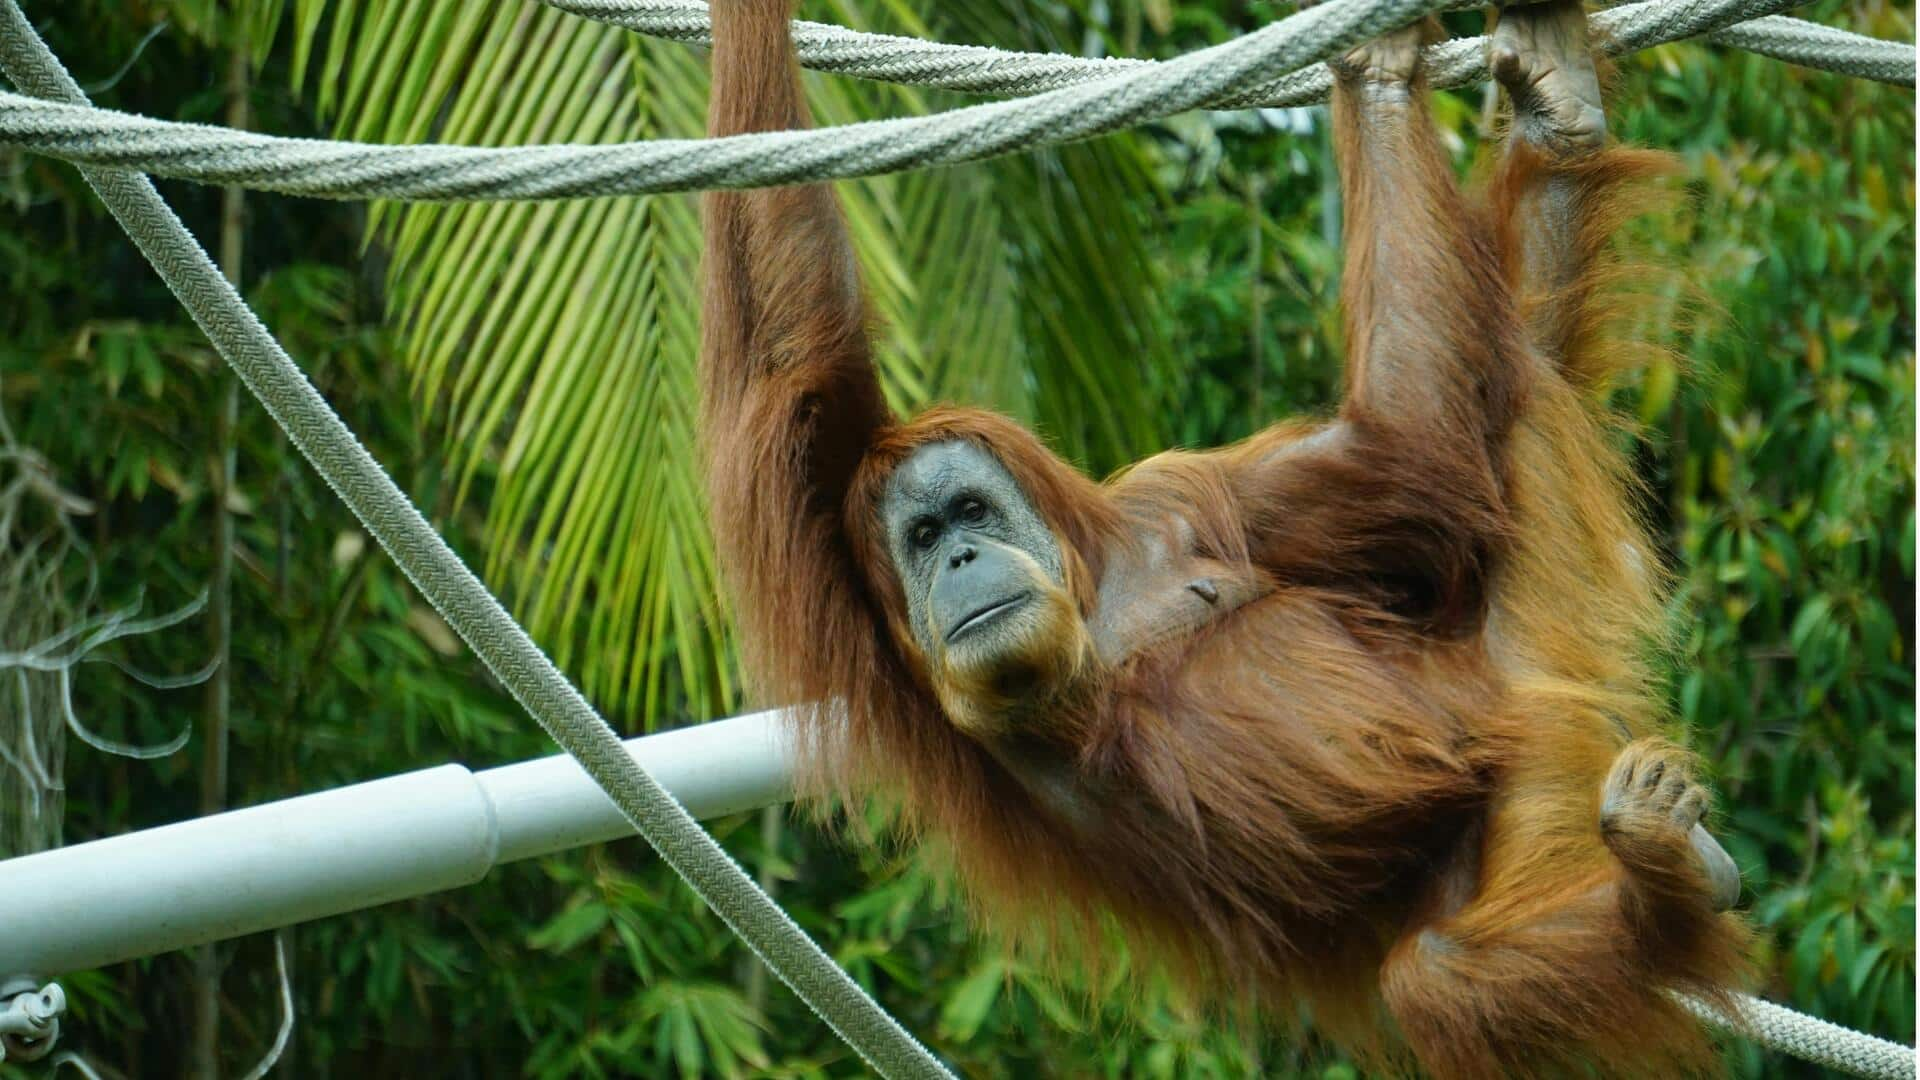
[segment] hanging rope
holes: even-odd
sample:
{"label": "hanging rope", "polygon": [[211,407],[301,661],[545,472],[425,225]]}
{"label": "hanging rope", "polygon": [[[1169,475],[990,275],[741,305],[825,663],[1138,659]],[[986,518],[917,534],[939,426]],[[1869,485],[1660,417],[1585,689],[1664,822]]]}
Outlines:
{"label": "hanging rope", "polygon": [[[937,114],[808,130],[599,145],[549,145],[499,148],[440,145],[385,145],[282,138],[209,126],[168,122],[0,92],[0,143],[81,163],[133,169],[165,176],[319,197],[431,201],[520,200],[763,186],[858,176],[977,160],[1082,139],[1200,107],[1232,102],[1252,87],[1296,81],[1301,94],[1331,79],[1320,60],[1455,0],[1332,0],[1238,39],[1159,64],[1133,66],[1093,82],[1079,82],[1026,98],[978,105]],[[1650,0],[1597,15],[1610,50],[1626,52],[1721,29],[1791,7],[1798,0]],[[1486,77],[1483,38],[1445,42],[1432,50],[1434,84],[1458,85]]]}
{"label": "hanging rope", "polygon": [[[796,19],[791,32],[801,65],[813,70],[874,80],[981,93],[1029,95],[1159,63],[1147,60],[1081,57],[932,42],[913,38],[864,32]],[[1792,18],[1770,16],[1706,34],[1707,41],[1752,51],[1791,63],[1851,76],[1911,86],[1915,83],[1916,50],[1913,45],[1877,39]],[[709,7],[703,0],[539,0],[555,9],[655,37],[701,47],[711,47]],[[1236,107],[1286,107],[1324,100],[1327,89],[1323,75],[1314,87],[1271,85],[1250,91],[1231,102]],[[1604,40],[1606,27],[1638,4],[1592,15],[1596,36]],[[1485,7],[1484,0],[1458,0],[1448,8]],[[1433,86],[1460,85],[1439,77]]]}
{"label": "hanging rope", "polygon": [[1680,994],[1679,1001],[1698,1017],[1747,1037],[1768,1048],[1816,1064],[1872,1080],[1914,1080],[1916,1073],[1916,1049],[1809,1016],[1751,995],[1736,994],[1739,1016],[1728,1016],[1699,999]]}
{"label": "hanging rope", "polygon": [[1916,50],[1913,45],[1874,38],[1802,20],[1772,15],[1712,32],[1706,39],[1714,43],[1744,49],[1774,59],[1802,66],[1909,87],[1916,85]]}
{"label": "hanging rope", "polygon": [[[637,830],[776,974],[884,1077],[950,1078],[951,1074],[829,958],[626,751],[619,738],[464,565],[325,402],[143,176],[117,169],[84,168],[82,173],[219,351],[297,446],[427,598],[555,741],[577,759]],[[24,90],[72,102],[85,100],[79,88],[30,26],[14,0],[0,4],[0,68]]]}

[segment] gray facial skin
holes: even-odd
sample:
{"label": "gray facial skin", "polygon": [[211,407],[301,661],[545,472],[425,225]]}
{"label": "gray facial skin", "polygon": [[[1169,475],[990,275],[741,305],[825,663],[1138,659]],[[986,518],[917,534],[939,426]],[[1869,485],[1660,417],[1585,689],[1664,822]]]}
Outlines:
{"label": "gray facial skin", "polygon": [[1034,566],[1056,585],[1062,580],[1062,559],[1055,537],[1008,471],[992,454],[974,444],[956,440],[929,444],[916,451],[890,478],[883,513],[890,551],[908,603],[910,619],[923,651],[930,657],[977,639],[988,639],[1033,603]]}

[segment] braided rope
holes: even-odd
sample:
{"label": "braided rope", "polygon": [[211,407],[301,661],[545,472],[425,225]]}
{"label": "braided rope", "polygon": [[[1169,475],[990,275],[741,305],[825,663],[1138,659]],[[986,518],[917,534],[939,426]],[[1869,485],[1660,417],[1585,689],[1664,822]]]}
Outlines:
{"label": "braided rope", "polygon": [[[1071,83],[1030,97],[976,105],[929,116],[883,120],[819,129],[615,144],[494,147],[365,144],[275,137],[203,125],[175,123],[0,92],[0,143],[88,164],[308,196],[426,201],[519,200],[767,186],[972,161],[1103,134],[1201,106],[1221,106],[1245,99],[1251,86],[1300,103],[1323,98],[1331,80],[1324,58],[1457,0],[1332,0],[1233,41],[1159,64],[1134,63],[1098,80]],[[1593,20],[1608,52],[1625,52],[1714,31],[1789,8],[1799,0],[1647,0],[1601,13]],[[1431,85],[1459,85],[1485,78],[1484,38],[1439,43],[1427,52]]]}
{"label": "braided rope", "polygon": [[[867,79],[970,92],[1027,96],[1159,62],[1118,58],[1090,58],[934,42],[914,38],[864,32],[828,24],[795,19],[791,30],[801,65],[815,70]],[[1795,64],[1878,81],[1914,86],[1916,50],[1912,45],[1878,39],[1792,18],[1768,17],[1706,35],[1710,42],[1741,48]],[[558,10],[658,38],[703,47],[711,46],[709,7],[705,0],[539,0]],[[1324,100],[1327,88],[1324,76],[1309,85],[1270,85],[1253,89],[1219,107],[1286,107]],[[1483,0],[1454,0],[1447,8],[1484,6]],[[1594,16],[1596,26],[1604,25],[1611,12]],[[1459,85],[1437,79],[1437,86]]]}
{"label": "braided rope", "polygon": [[[116,169],[83,168],[83,174],[217,349],[317,470],[428,599],[554,740],[582,765],[637,830],[752,950],[883,1077],[951,1078],[951,1074],[820,949],[655,779],[637,764],[614,732],[453,552],[312,386],[143,175]],[[80,89],[28,23],[15,0],[0,2],[0,66],[15,83],[33,93],[84,102]]]}
{"label": "braided rope", "polygon": [[1798,19],[1771,15],[1707,34],[1707,41],[1751,51],[1771,58],[1799,65],[1898,85],[1915,86],[1916,74],[1916,50],[1913,45],[1878,39]]}
{"label": "braided rope", "polygon": [[1679,1002],[1697,1017],[1746,1036],[1771,1049],[1868,1080],[1913,1080],[1916,1076],[1916,1049],[1835,1024],[1750,995],[1738,994],[1734,996],[1739,1015],[1729,1016],[1701,999],[1678,994]]}

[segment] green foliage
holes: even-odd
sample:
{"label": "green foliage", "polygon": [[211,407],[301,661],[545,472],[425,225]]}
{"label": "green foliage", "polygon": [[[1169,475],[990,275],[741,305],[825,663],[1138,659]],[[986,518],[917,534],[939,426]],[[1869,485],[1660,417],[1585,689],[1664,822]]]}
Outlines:
{"label": "green foliage", "polygon": [[[1676,600],[1682,647],[1676,659],[1676,702],[1698,741],[1718,762],[1728,845],[1742,867],[1756,919],[1776,950],[1765,991],[1819,1015],[1910,1042],[1914,1034],[1914,253],[1912,93],[1825,77],[1737,53],[1708,68],[1655,55],[1634,61],[1625,77],[1644,86],[1621,117],[1637,139],[1680,152],[1692,199],[1663,241],[1685,256],[1723,315],[1685,346],[1694,371],[1658,412],[1659,486],[1683,586]],[[1870,3],[1821,5],[1811,16],[1881,36],[1911,35],[1911,10]]]}
{"label": "green foliage", "polygon": [[[651,727],[664,718],[728,713],[738,700],[700,488],[695,434],[699,235],[693,196],[518,204],[374,207],[370,240],[388,252],[387,301],[415,391],[442,431],[460,507],[477,491],[486,515],[484,575],[512,598],[515,612],[595,698]],[[1109,469],[1159,445],[1154,379],[1108,379],[1112,356],[1171,357],[1138,297],[1153,292],[1152,263],[1135,209],[1153,191],[1142,143],[1120,140],[971,169],[886,177],[844,186],[849,220],[887,338],[881,364],[888,392],[904,410],[947,396],[991,403],[1044,426],[1068,453]],[[385,0],[354,4],[299,0],[294,9],[293,76],[340,138],[498,145],[698,136],[704,128],[705,67],[692,51],[542,8]],[[916,34],[1051,35],[1065,22],[1024,19],[1021,7],[987,5],[937,16],[924,4],[836,8],[833,18]],[[926,94],[842,80],[813,81],[822,123],[929,109]],[[1018,302],[1024,290],[1055,298],[1040,310]],[[1085,264],[1117,268],[1095,279],[1077,272]],[[419,43],[405,52],[379,47],[395,38]],[[923,297],[967,296],[966,305],[923,301]]]}
{"label": "green foliage", "polygon": [[[1672,702],[1718,770],[1720,833],[1744,870],[1767,996],[1895,1039],[1914,1037],[1914,193],[1912,93],[1692,45],[1625,60],[1613,100],[1621,134],[1680,155],[1683,204],[1642,231],[1646,255],[1693,278],[1706,311],[1621,398],[1644,421],[1648,510],[1677,574]],[[508,207],[374,208],[248,196],[245,292],[352,426],[597,700],[631,729],[740,705],[693,457],[698,231],[688,196]],[[987,402],[1028,420],[1095,472],[1164,446],[1223,443],[1288,412],[1328,408],[1338,392],[1337,210],[1322,112],[1196,114],[1062,151],[841,186],[885,331],[885,385],[903,408],[944,397]],[[505,868],[476,887],[301,927],[292,934],[296,1071],[328,1074],[856,1076],[859,1065],[636,840]],[[382,0],[242,4],[84,1],[42,17],[46,33],[106,106],[218,123],[229,49],[256,63],[255,124],[279,133],[503,143],[697,134],[706,84],[698,55],[520,4]],[[102,569],[99,603],[176,607],[209,581],[218,360],[69,167],[0,155],[0,399],[19,436],[98,509],[82,523]],[[551,751],[249,401],[242,404],[239,449],[232,800],[255,802],[455,759],[481,766]],[[949,885],[903,852],[854,846],[780,813],[715,823],[722,840],[910,1028],[969,1076],[1355,1077],[1309,1041],[1190,1009],[1120,960],[1099,979],[1049,976],[975,933]],[[830,0],[809,15],[871,29],[1009,46],[1168,57],[1284,14],[1281,4]],[[188,965],[173,955],[64,979],[76,1002],[66,1044],[132,1075],[169,1075],[183,1056]],[[69,839],[183,819],[197,811],[198,738],[179,756],[147,764],[69,753]],[[153,689],[95,664],[77,686],[83,713],[114,738],[158,742],[199,718],[200,692]],[[253,938],[227,949],[225,1066],[251,1065],[277,1023],[271,945]],[[956,96],[810,77],[823,123],[949,108]],[[126,644],[117,659],[169,673],[204,664],[208,641],[195,623]],[[1825,0],[1803,15],[1910,41],[1911,7]],[[1484,142],[1479,94],[1450,94],[1439,110],[1463,169]],[[217,191],[169,184],[166,193],[201,237],[219,231]],[[1729,1051],[1741,1075],[1801,1075],[1739,1044]]]}

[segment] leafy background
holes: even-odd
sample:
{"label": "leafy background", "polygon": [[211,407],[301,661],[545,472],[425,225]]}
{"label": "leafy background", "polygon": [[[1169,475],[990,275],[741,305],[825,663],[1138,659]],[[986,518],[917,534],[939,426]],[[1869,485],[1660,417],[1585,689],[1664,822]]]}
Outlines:
{"label": "leafy background", "polygon": [[[1811,72],[1742,54],[1678,45],[1623,61],[1612,106],[1621,135],[1680,155],[1678,208],[1640,228],[1645,249],[1698,284],[1652,304],[1650,319],[1700,309],[1619,402],[1644,421],[1648,506],[1680,577],[1672,698],[1717,769],[1724,840],[1742,866],[1762,940],[1762,992],[1826,1018],[1911,1042],[1914,1035],[1914,120],[1912,91]],[[691,455],[698,229],[692,196],[439,208],[302,201],[166,183],[163,191],[210,248],[233,244],[245,293],[347,420],[618,727],[634,733],[739,711],[742,701]],[[0,151],[0,405],[17,440],[91,510],[76,517],[69,612],[180,606],[211,587],[232,606],[230,639],[210,616],[112,646],[103,657],[153,672],[185,673],[227,656],[231,763],[224,783],[206,775],[217,710],[207,689],[156,687],[99,663],[76,676],[76,709],[103,735],[155,743],[195,726],[185,751],[146,762],[68,748],[66,840],[76,841],[452,760],[485,767],[551,750],[247,399],[223,426],[231,379],[71,167]],[[840,185],[884,326],[884,384],[902,408],[945,397],[989,403],[1038,424],[1057,448],[1098,474],[1156,448],[1231,440],[1284,412],[1325,407],[1336,392],[1337,217],[1323,112],[1193,113],[1121,137],[987,164]],[[481,885],[295,928],[286,939],[299,1022],[279,1074],[858,1076],[860,1068],[637,841],[500,868]],[[28,11],[100,104],[163,117],[225,124],[237,98],[258,130],[386,141],[602,141],[698,134],[704,107],[703,57],[516,1],[487,5],[441,0],[78,0]],[[1047,982],[968,929],[950,891],[901,851],[852,847],[779,810],[712,823],[719,836],[839,959],[967,1076],[1353,1076],[1339,1059],[1230,1018],[1200,1017],[1122,967],[1107,985]],[[75,1002],[65,1042],[106,1075],[240,1074],[259,1058],[279,1022],[272,944],[266,936],[66,977]],[[1022,48],[1165,57],[1236,35],[1286,13],[1276,2],[820,0],[804,13],[857,27]],[[823,123],[960,105],[952,95],[810,76]],[[1805,16],[1883,37],[1913,40],[1911,5],[1821,0]],[[1464,169],[1489,129],[1483,94],[1443,94],[1438,113]],[[1739,1076],[1809,1074],[1737,1043],[1728,1056]]]}

